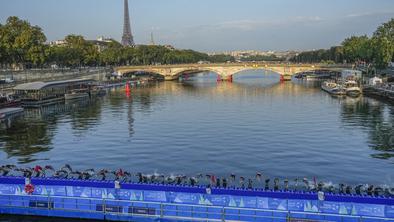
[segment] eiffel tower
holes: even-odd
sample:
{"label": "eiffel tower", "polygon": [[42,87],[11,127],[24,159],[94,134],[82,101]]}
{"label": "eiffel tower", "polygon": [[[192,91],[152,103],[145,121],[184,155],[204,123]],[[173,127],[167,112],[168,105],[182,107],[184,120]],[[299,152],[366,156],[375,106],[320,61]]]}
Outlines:
{"label": "eiffel tower", "polygon": [[131,32],[131,28],[130,21],[128,4],[128,0],[124,0],[124,17],[123,34],[121,44],[124,46],[132,46],[136,45],[134,43],[133,36]]}

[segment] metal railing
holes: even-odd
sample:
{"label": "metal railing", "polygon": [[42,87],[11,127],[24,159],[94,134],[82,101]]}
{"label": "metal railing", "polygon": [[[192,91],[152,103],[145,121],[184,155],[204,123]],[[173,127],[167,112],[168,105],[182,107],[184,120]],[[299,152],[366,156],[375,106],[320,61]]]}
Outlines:
{"label": "metal railing", "polygon": [[79,213],[101,213],[104,219],[113,216],[119,216],[133,218],[140,217],[156,219],[160,218],[164,219],[213,222],[218,221],[293,221],[301,222],[314,221],[349,221],[347,220],[362,222],[371,220],[376,221],[390,221],[394,222],[394,218],[384,218],[344,215],[308,212],[296,212],[284,210],[275,210],[248,208],[225,207],[204,205],[183,204],[156,202],[104,199],[100,199],[76,197],[54,196],[28,195],[0,195],[0,209],[8,208],[9,209],[17,209],[21,208],[36,209],[52,211],[60,211],[74,213],[78,217]]}

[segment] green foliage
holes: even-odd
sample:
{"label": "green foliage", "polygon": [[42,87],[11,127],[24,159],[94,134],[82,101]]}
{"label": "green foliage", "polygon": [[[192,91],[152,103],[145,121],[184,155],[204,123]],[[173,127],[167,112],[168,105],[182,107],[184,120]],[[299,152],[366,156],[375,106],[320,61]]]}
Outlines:
{"label": "green foliage", "polygon": [[[390,45],[394,45],[394,18],[391,19],[391,20],[385,23],[384,23],[380,26],[377,29],[374,33],[373,38],[383,39],[385,38],[392,44]],[[394,59],[394,49],[390,49],[392,50],[392,56],[391,61],[393,61]]]}
{"label": "green foliage", "polygon": [[352,63],[357,63],[362,62],[373,65],[379,69],[384,69],[394,58],[394,19],[392,19],[378,27],[371,39],[367,35],[361,36],[353,36],[344,40],[341,46],[333,47],[328,50],[323,49],[319,50],[303,52],[291,59],[294,62],[321,62],[330,60],[336,63],[340,63],[344,61]]}
{"label": "green foliage", "polygon": [[[100,60],[102,64],[109,65],[145,65],[168,64],[195,63],[199,61],[213,61],[217,62],[219,60],[215,57],[209,57],[207,54],[198,52],[191,50],[177,50],[169,49],[163,46],[150,46],[144,45],[133,47],[127,47],[125,48],[115,43],[108,46],[100,55]],[[231,59],[226,57],[224,62]]]}
{"label": "green foliage", "polygon": [[394,48],[393,41],[391,41],[386,37],[375,37],[371,40],[373,43],[373,53],[374,63],[376,67],[376,68],[383,69],[387,67],[388,63],[392,61]]}
{"label": "green foliage", "polygon": [[292,58],[291,61],[299,63],[325,63],[329,61],[336,63],[342,63],[344,58],[343,47],[339,46],[334,46],[327,50],[326,49],[322,49],[311,51],[309,51],[303,52]]}
{"label": "green foliage", "polygon": [[95,65],[98,63],[99,55],[98,48],[94,46],[94,44],[85,40],[83,36],[77,35],[69,35],[65,37],[66,46],[63,46],[67,48],[66,52],[70,54],[66,57],[69,58],[69,65],[72,66],[90,66]]}
{"label": "green foliage", "polygon": [[35,26],[31,26],[27,21],[21,20],[17,17],[12,16],[8,18],[6,23],[0,27],[0,48],[2,52],[1,62],[6,63],[11,63],[23,65],[23,66],[29,63],[36,65],[40,65],[44,63],[45,58],[44,57],[45,48],[44,44],[46,40],[46,38],[40,27]]}
{"label": "green foliage", "polygon": [[380,26],[377,29],[374,33],[374,37],[380,38],[382,37],[386,37],[389,41],[393,41],[394,39],[394,18],[391,19],[391,20],[385,23],[384,23]]}
{"label": "green foliage", "polygon": [[370,62],[372,59],[372,54],[373,54],[371,45],[371,41],[366,35],[358,37],[357,36],[353,36],[344,40],[342,44],[345,57],[345,59],[349,62],[355,62],[359,61]]}

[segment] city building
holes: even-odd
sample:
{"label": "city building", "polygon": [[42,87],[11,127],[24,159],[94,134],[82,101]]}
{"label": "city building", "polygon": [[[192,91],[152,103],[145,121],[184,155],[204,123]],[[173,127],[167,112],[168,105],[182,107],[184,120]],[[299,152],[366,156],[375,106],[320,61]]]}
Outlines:
{"label": "city building", "polygon": [[108,44],[112,42],[114,42],[114,40],[110,38],[106,38],[102,36],[101,36],[96,40],[85,40],[88,42],[93,43],[91,44],[95,45],[99,52],[101,52],[107,48],[108,48]]}
{"label": "city building", "polygon": [[[104,36],[100,36],[97,40],[86,40],[86,42],[92,43],[98,50],[100,52],[106,49],[107,48],[109,43],[113,42],[115,41],[111,38],[105,38]],[[66,46],[67,44],[68,43],[64,40],[56,40],[48,43],[49,46]]]}
{"label": "city building", "polygon": [[66,45],[66,41],[64,40],[57,40],[49,42],[49,45],[52,46],[65,46]]}
{"label": "city building", "polygon": [[208,55],[225,55],[232,56],[237,60],[239,61],[245,58],[253,56],[275,56],[279,58],[282,58],[286,60],[292,57],[298,53],[295,51],[267,51],[247,50],[238,50],[236,51],[232,51],[216,52],[208,53]]}

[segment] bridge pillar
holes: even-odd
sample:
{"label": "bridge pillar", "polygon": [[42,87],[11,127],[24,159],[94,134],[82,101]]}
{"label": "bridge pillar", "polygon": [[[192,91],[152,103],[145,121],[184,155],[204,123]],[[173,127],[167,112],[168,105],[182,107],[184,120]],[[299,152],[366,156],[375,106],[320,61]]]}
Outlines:
{"label": "bridge pillar", "polygon": [[164,76],[165,81],[171,81],[178,80],[178,76],[177,76],[168,75]]}
{"label": "bridge pillar", "polygon": [[280,81],[282,82],[287,81],[291,81],[291,75],[285,75],[287,74],[283,75],[285,74],[280,74]]}
{"label": "bridge pillar", "polygon": [[223,81],[232,82],[233,80],[233,76],[232,75],[228,75],[222,76],[223,75],[218,75],[217,77],[217,81]]}
{"label": "bridge pillar", "polygon": [[284,77],[284,81],[291,81],[292,77],[291,75],[283,75]]}

